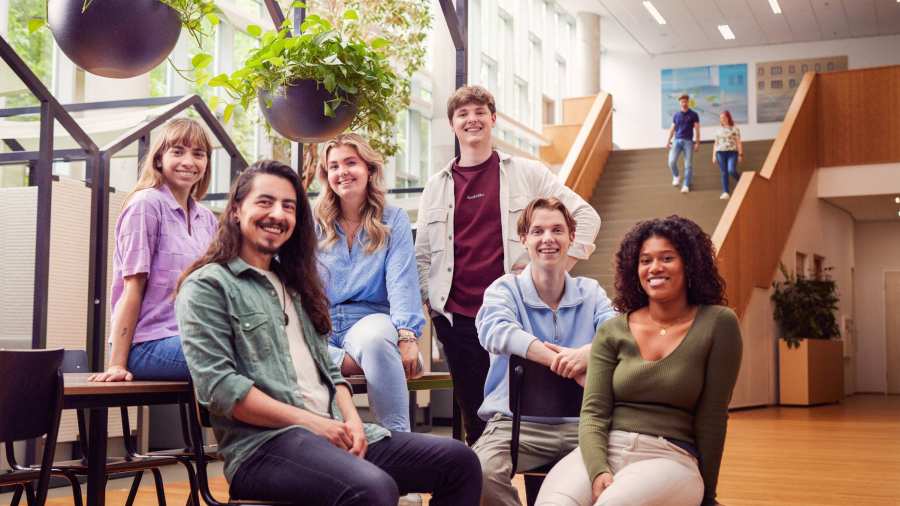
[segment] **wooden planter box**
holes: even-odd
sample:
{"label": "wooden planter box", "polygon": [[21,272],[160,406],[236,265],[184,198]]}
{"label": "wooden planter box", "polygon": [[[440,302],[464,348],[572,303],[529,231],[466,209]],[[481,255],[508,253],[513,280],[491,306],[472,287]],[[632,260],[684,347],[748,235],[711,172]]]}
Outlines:
{"label": "wooden planter box", "polygon": [[786,341],[779,339],[779,373],[780,405],[801,405],[806,406],[818,404],[838,402],[843,398],[843,344],[841,340],[801,339],[799,348],[788,348]]}

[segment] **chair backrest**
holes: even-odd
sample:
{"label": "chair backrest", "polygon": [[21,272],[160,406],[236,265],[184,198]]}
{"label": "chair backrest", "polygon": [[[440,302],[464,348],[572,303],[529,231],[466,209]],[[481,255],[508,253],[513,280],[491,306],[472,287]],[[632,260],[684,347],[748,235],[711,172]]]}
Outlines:
{"label": "chair backrest", "polygon": [[67,349],[65,352],[62,367],[63,373],[84,373],[91,372],[88,365],[88,356],[86,350],[75,350]]}
{"label": "chair backrest", "polygon": [[564,378],[554,373],[547,367],[535,362],[516,356],[511,356],[509,367],[510,410],[517,413],[521,416],[550,417],[579,417],[583,393],[583,388],[571,379]]}
{"label": "chair backrest", "polygon": [[[5,443],[7,459],[11,467],[16,468],[16,464],[11,442],[46,435],[34,506],[44,506],[49,485],[51,467],[54,459],[62,404],[64,385],[61,369],[63,350],[0,350],[0,441]],[[7,481],[14,479],[16,472],[6,474]]]}
{"label": "chair backrest", "polygon": [[0,381],[0,441],[15,441],[36,438],[49,433],[57,423],[62,403],[63,385],[60,369],[63,359],[63,349],[51,350],[0,350],[0,370],[2,374]]}

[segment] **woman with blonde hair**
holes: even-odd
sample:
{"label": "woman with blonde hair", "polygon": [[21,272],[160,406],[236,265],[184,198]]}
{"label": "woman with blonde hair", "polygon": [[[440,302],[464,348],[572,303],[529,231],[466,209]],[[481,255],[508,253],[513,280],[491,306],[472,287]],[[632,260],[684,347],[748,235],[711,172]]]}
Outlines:
{"label": "woman with blonde hair", "polygon": [[209,161],[213,145],[204,129],[197,121],[178,117],[165,125],[142,162],[139,180],[127,199],[116,224],[111,303],[110,361],[106,371],[91,376],[91,381],[129,381],[134,379],[183,380],[190,377],[182,351],[172,296],[182,270],[192,263],[206,251],[217,230],[217,220],[212,212],[197,203],[207,192],[210,180]]}
{"label": "woman with blonde hair", "polygon": [[383,159],[360,135],[346,132],[325,144],[322,164],[316,169],[323,188],[314,208],[320,270],[325,284],[333,327],[328,349],[332,359],[344,375],[365,374],[368,385],[368,393],[372,408],[381,425],[393,431],[408,432],[410,428],[406,379],[421,375],[421,361],[417,344],[424,322],[410,222],[404,209],[386,205],[383,184]]}

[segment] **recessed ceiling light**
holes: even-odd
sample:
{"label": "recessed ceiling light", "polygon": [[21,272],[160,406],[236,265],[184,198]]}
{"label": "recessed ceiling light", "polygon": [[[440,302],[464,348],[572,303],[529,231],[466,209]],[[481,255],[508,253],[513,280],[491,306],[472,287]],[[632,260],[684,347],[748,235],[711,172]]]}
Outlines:
{"label": "recessed ceiling light", "polygon": [[[894,200],[896,204],[900,204],[900,197],[895,197],[895,199]],[[900,0],[898,0],[898,3],[900,3]]]}
{"label": "recessed ceiling light", "polygon": [[735,35],[727,24],[725,25],[718,25],[718,29],[725,40],[735,40]]}
{"label": "recessed ceiling light", "polygon": [[[778,2],[778,0],[768,0],[771,8],[774,14],[780,14],[782,13],[781,8]],[[897,1],[900,2],[900,0]]]}
{"label": "recessed ceiling light", "polygon": [[656,21],[659,25],[665,25],[666,21],[659,12],[653,4],[648,0],[642,2],[644,7]]}

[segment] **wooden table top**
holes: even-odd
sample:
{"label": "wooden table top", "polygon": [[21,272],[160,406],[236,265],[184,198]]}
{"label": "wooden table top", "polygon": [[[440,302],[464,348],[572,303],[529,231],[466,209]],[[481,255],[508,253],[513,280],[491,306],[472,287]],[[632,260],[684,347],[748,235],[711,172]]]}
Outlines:
{"label": "wooden table top", "polygon": [[[449,373],[439,372],[429,372],[419,378],[407,380],[407,386],[410,391],[441,389],[449,389],[453,386],[451,377]],[[352,386],[357,387],[366,385],[365,377],[361,375],[356,375],[345,378]]]}
{"label": "wooden table top", "polygon": [[87,379],[91,373],[64,373],[64,396],[102,395],[131,394],[151,393],[190,392],[190,384],[185,381],[151,381],[107,382],[91,382]]}

